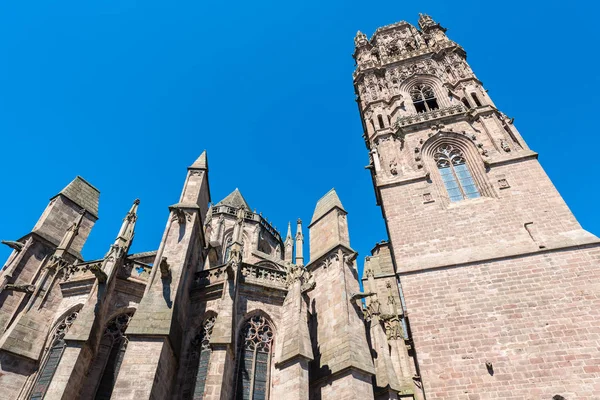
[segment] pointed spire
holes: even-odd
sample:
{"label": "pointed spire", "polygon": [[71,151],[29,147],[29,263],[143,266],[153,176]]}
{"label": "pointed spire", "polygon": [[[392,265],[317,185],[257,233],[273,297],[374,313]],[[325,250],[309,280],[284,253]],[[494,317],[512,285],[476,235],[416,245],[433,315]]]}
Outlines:
{"label": "pointed spire", "polygon": [[208,170],[207,154],[206,150],[204,150],[198,158],[188,169],[201,169]]}
{"label": "pointed spire", "polygon": [[237,188],[222,200],[215,205],[217,206],[224,205],[229,206],[235,208],[243,208],[248,211],[252,211],[250,207],[242,195],[238,188]]}
{"label": "pointed spire", "polygon": [[133,239],[135,227],[137,219],[137,212],[140,201],[138,198],[133,203],[129,211],[125,217],[115,243],[117,245],[126,250],[128,250],[130,246]]}
{"label": "pointed spire", "polygon": [[313,216],[310,225],[314,224],[315,222],[326,214],[331,210],[335,208],[338,208],[343,211],[346,212],[334,188],[333,188],[328,192],[317,202]]}
{"label": "pointed spire", "polygon": [[85,215],[86,211],[85,209],[81,209],[79,215],[76,220],[71,226],[65,233],[54,254],[54,258],[62,258],[64,255],[70,248],[73,241],[77,235],[82,222]]}
{"label": "pointed spire", "polygon": [[303,247],[304,240],[302,232],[302,223],[301,219],[297,220],[296,243],[296,251],[295,264],[299,266],[304,266]]}
{"label": "pointed spire", "polygon": [[291,228],[291,222],[288,222],[288,228],[286,238],[284,244],[285,251],[284,258],[286,262],[290,262],[291,263],[293,259],[293,254],[292,256],[294,243]]}

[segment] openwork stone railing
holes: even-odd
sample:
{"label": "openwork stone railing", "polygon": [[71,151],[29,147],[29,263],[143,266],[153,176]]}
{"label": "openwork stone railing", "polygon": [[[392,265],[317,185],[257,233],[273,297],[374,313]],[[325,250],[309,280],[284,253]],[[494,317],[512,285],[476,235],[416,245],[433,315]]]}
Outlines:
{"label": "openwork stone railing", "polygon": [[275,270],[270,268],[259,266],[243,264],[241,273],[245,282],[286,289],[286,279],[287,273],[284,271]]}
{"label": "openwork stone railing", "polygon": [[227,277],[227,265],[220,266],[198,272],[195,275],[194,286],[206,286],[225,281]]}
{"label": "openwork stone railing", "polygon": [[[281,240],[281,236],[271,225],[266,219],[259,214],[248,211],[244,211],[244,219],[248,220],[252,220],[258,222],[276,238],[276,239]],[[235,208],[223,205],[219,206],[213,206],[212,211],[213,215],[225,213],[230,215],[237,216],[237,211]]]}
{"label": "openwork stone railing", "polygon": [[466,111],[465,107],[462,105],[456,105],[450,107],[439,109],[434,110],[404,117],[399,117],[395,123],[396,128],[403,127],[410,125],[427,121],[430,121],[462,113]]}
{"label": "openwork stone railing", "polygon": [[[282,289],[286,289],[287,272],[277,270],[267,267],[259,266],[248,264],[241,264],[241,280],[246,283]],[[195,273],[194,287],[198,288],[224,282],[233,271],[228,265],[223,265]]]}

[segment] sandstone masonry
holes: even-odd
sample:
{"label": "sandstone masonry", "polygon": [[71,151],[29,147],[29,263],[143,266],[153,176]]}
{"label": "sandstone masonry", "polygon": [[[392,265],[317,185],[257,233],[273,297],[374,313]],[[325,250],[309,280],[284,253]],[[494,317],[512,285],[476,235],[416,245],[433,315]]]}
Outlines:
{"label": "sandstone masonry", "polygon": [[14,399],[169,399],[252,400],[543,399],[600,399],[600,239],[582,229],[509,118],[498,110],[468,65],[465,51],[445,35],[446,30],[426,15],[419,16],[419,29],[403,21],[378,29],[370,40],[359,31],[356,38],[354,83],[370,159],[369,170],[390,238],[375,245],[365,262],[364,276],[359,278],[348,229],[348,214],[334,189],[318,200],[308,228],[309,256],[305,258],[303,222],[297,219],[295,236],[290,223],[285,238],[259,213],[253,211],[237,189],[221,201],[212,204],[206,151],[186,171],[180,199],[164,210],[168,215],[164,232],[154,251],[130,254],[140,201],[134,200],[114,241],[100,260],[84,260],[80,252],[99,214],[99,191],[79,176],[53,198],[33,229],[20,239],[2,242],[14,250],[0,273],[0,397]]}

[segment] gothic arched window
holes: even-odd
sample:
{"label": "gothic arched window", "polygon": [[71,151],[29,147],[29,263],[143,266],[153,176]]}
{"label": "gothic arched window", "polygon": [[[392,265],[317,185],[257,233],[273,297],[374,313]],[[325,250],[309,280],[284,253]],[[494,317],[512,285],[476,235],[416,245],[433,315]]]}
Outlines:
{"label": "gothic arched window", "polygon": [[127,345],[127,339],[124,335],[133,313],[125,313],[114,318],[108,323],[100,342],[94,361],[89,371],[86,386],[84,386],[81,398],[93,398],[97,400],[109,400],[112,394],[125,352]]}
{"label": "gothic arched window", "polygon": [[66,317],[55,329],[46,354],[45,358],[42,362],[43,367],[41,367],[37,376],[37,380],[33,388],[30,399],[43,399],[53,377],[66,346],[64,338],[70,327],[79,314],[77,312],[73,312]]}
{"label": "gothic arched window", "polygon": [[188,354],[186,373],[184,380],[184,386],[182,390],[182,400],[202,400],[203,398],[211,351],[209,344],[216,318],[214,315],[206,319],[202,325],[201,332],[196,335],[190,344],[190,348]]}
{"label": "gothic arched window", "polygon": [[418,114],[419,113],[425,112],[437,109],[439,108],[435,94],[431,86],[424,84],[416,84],[410,91],[410,95],[416,110]]}
{"label": "gothic arched window", "polygon": [[459,201],[468,198],[476,198],[480,197],[479,191],[466,164],[465,158],[462,152],[458,149],[449,144],[442,144],[436,150],[434,154],[434,159],[439,170],[445,187],[448,193],[451,202]]}
{"label": "gothic arched window", "polygon": [[241,332],[238,353],[237,388],[237,394],[236,399],[251,400],[264,400],[268,399],[270,372],[274,335],[271,327],[265,317],[259,315],[253,317],[246,323]]}

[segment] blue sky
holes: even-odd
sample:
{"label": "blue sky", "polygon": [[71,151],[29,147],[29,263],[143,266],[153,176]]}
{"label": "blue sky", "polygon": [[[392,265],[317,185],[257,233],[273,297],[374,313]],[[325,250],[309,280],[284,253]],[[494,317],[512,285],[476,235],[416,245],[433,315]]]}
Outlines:
{"label": "blue sky", "polygon": [[[31,229],[50,198],[79,174],[101,190],[99,219],[82,253],[88,258],[103,256],[118,231],[121,221],[135,197],[141,199],[134,251],[154,250],[158,246],[168,213],[167,206],[178,201],[187,168],[204,149],[208,149],[212,198],[215,203],[238,186],[249,203],[285,233],[287,222],[301,218],[308,223],[318,198],[334,186],[349,214],[351,243],[360,254],[359,265],[375,243],[387,237],[366,166],[368,160],[352,86],[353,39],[358,28],[370,36],[377,27],[405,19],[416,24],[419,12],[426,12],[448,29],[448,36],[466,48],[470,64],[499,108],[511,117],[532,149],[539,152],[541,163],[585,229],[600,235],[600,214],[594,208],[598,204],[597,150],[600,146],[596,114],[600,108],[596,21],[597,5],[572,2],[485,2],[313,1],[293,2],[106,1],[86,2],[65,0],[60,2],[4,2],[0,3],[0,112],[2,191],[0,198],[0,239],[16,240]],[[5,261],[10,249],[1,247],[0,259]]]}

